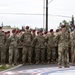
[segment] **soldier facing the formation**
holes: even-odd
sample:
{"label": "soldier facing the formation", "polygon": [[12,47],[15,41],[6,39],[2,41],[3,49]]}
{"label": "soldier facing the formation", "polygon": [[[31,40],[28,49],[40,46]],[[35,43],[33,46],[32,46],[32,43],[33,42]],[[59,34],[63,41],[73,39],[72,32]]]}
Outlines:
{"label": "soldier facing the formation", "polygon": [[70,49],[68,49],[70,40],[70,36],[67,30],[66,31],[66,26],[64,25],[62,25],[62,29],[61,33],[57,36],[58,38],[58,64],[60,69],[62,66],[62,59],[64,61],[64,65],[65,69],[67,67],[69,67],[69,57],[68,59],[69,55],[68,51],[69,52],[68,50]]}
{"label": "soldier facing the formation", "polygon": [[71,48],[72,56],[72,65],[75,65],[74,63],[75,57],[75,26],[73,26],[74,30],[71,34],[71,45],[72,43],[71,47],[72,49]]}

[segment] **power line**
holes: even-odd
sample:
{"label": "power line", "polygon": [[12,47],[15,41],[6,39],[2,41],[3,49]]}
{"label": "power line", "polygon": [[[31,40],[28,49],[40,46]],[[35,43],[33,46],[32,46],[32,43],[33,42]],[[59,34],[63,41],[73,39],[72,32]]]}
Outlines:
{"label": "power line", "polygon": [[[34,14],[22,13],[0,13],[0,14],[11,15],[31,15],[32,17],[32,15],[36,16],[41,15],[39,16],[46,15],[46,14],[40,14],[32,13]],[[50,16],[55,16],[60,17],[71,18],[71,16],[59,15],[48,14]]]}
{"label": "power line", "polygon": [[47,4],[49,4],[54,0],[52,0]]}

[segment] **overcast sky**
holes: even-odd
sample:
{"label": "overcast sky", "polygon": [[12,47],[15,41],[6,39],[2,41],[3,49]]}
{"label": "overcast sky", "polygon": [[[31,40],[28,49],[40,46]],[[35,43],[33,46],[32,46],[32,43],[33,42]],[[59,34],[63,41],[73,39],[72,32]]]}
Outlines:
{"label": "overcast sky", "polygon": [[[21,28],[22,24],[24,26],[29,25],[31,28],[40,27],[38,28],[43,27],[43,15],[19,15],[5,14],[1,14],[2,13],[20,13],[35,14],[43,14],[43,7],[45,10],[43,3],[44,5],[44,1],[46,0],[0,0],[0,19],[0,23],[3,22],[5,26],[6,25],[11,25],[13,27],[15,26]],[[75,15],[75,0],[54,0],[48,5],[49,9],[49,14],[55,15],[70,16]],[[65,17],[53,16],[49,15],[49,29],[54,28],[52,29],[56,29],[59,25],[60,22],[65,19],[65,20],[69,21],[72,19],[70,18]],[[50,3],[50,0],[49,1]]]}

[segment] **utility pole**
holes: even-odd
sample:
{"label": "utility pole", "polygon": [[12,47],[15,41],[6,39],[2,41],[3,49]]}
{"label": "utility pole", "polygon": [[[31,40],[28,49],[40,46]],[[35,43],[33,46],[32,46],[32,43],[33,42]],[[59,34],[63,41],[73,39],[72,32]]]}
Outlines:
{"label": "utility pole", "polygon": [[48,31],[48,0],[46,0],[46,31]]}
{"label": "utility pole", "polygon": [[46,0],[43,0],[43,32],[45,27],[46,28],[45,24],[46,26],[46,18],[45,13],[46,15],[46,8],[45,10],[46,5],[45,7],[46,3],[45,5]]}

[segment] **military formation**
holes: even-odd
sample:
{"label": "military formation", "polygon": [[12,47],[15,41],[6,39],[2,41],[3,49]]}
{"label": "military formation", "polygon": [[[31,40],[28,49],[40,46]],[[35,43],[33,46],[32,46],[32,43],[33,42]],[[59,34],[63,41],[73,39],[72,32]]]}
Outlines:
{"label": "military formation", "polygon": [[73,67],[74,66],[75,52],[75,25],[74,28],[73,26],[74,30],[73,32],[68,32],[65,25],[62,25],[61,28],[61,30],[58,29],[54,32],[53,28],[52,30],[51,28],[49,32],[44,32],[41,30],[35,31],[37,30],[30,30],[29,26],[26,26],[25,29],[24,33],[22,30],[13,29],[12,31],[12,35],[10,37],[10,31],[4,32],[2,31],[2,27],[0,27],[0,64],[4,66],[4,65],[9,64],[11,67],[14,63],[14,65],[24,64],[22,65],[31,64],[29,65],[34,64],[53,64],[58,63],[58,67],[61,68],[62,68],[62,63],[64,63],[64,67],[67,68],[69,68],[69,62],[72,62]]}

